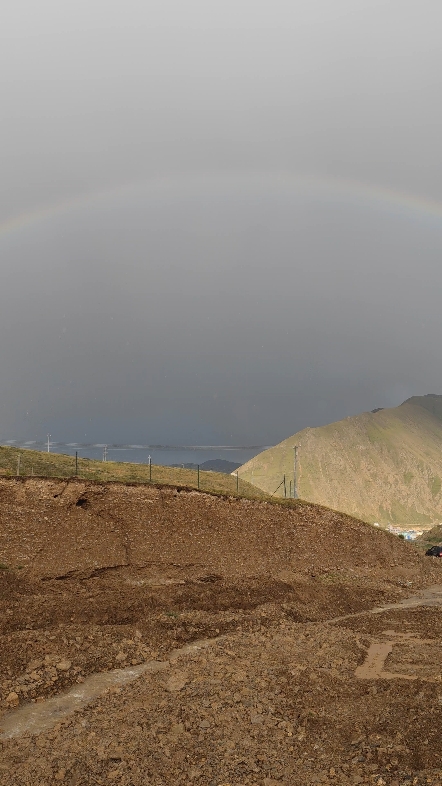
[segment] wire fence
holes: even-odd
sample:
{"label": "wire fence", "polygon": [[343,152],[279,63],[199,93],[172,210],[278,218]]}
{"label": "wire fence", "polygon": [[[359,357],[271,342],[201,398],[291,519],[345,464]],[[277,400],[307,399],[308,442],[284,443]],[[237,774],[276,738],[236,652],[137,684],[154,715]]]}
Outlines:
{"label": "wire fence", "polygon": [[67,479],[76,478],[94,481],[173,485],[192,488],[203,491],[237,495],[252,498],[263,498],[268,496],[258,488],[241,478],[238,472],[231,474],[201,470],[199,465],[194,469],[167,466],[152,463],[142,464],[108,461],[105,454],[102,461],[78,456],[78,452],[74,455],[47,453],[7,446],[0,449],[0,475],[8,477],[37,477]]}
{"label": "wire fence", "polygon": [[279,497],[290,498],[298,498],[297,487],[295,480],[288,480],[285,474],[282,480],[276,488],[270,495],[271,497],[278,495]]}

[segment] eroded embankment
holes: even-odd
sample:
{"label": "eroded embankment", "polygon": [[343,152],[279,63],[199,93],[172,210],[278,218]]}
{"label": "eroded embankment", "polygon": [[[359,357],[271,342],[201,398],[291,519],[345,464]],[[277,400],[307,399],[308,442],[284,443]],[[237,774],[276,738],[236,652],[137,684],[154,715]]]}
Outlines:
{"label": "eroded embankment", "polygon": [[300,575],[362,571],[383,580],[398,579],[427,582],[427,566],[413,547],[384,532],[342,514],[314,505],[302,503],[289,506],[232,498],[223,498],[193,491],[147,486],[132,486],[38,479],[0,479],[0,562],[8,567],[25,569],[26,575],[39,579],[80,578],[97,574],[105,569],[127,567],[148,571],[151,582],[226,577]]}

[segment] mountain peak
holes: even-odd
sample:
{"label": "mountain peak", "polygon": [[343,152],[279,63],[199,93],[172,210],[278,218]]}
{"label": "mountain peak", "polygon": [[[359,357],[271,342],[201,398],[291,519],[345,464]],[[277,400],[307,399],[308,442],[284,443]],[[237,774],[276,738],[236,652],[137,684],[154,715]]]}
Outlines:
{"label": "mountain peak", "polygon": [[418,406],[422,407],[440,419],[442,419],[442,395],[434,394],[428,394],[421,396],[414,396],[406,400],[403,404],[408,404],[414,406]]}
{"label": "mountain peak", "polygon": [[256,456],[238,470],[239,476],[271,494],[290,496],[290,491],[293,487],[293,444],[299,444],[297,487],[301,498],[350,514],[369,522],[392,523],[407,526],[429,527],[441,520],[442,498],[442,395],[429,394],[422,396],[413,396],[395,408],[377,408],[375,412],[349,417],[328,425],[304,430]]}

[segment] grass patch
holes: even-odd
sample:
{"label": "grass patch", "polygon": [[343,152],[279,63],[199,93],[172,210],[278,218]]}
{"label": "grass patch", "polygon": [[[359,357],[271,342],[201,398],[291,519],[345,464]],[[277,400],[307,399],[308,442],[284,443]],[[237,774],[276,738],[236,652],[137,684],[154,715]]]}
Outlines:
{"label": "grass patch", "polygon": [[[138,464],[122,462],[106,462],[83,458],[78,458],[78,477],[81,479],[102,482],[147,483],[176,486],[197,489],[211,493],[223,494],[244,497],[252,499],[268,499],[268,494],[245,480],[228,474],[200,470],[198,486],[198,474],[195,470],[156,465]],[[29,450],[23,450],[7,446],[0,446],[0,476],[9,477],[16,475],[18,459],[20,456],[20,476],[25,477],[33,476],[66,479],[75,477],[75,457],[65,455]]]}

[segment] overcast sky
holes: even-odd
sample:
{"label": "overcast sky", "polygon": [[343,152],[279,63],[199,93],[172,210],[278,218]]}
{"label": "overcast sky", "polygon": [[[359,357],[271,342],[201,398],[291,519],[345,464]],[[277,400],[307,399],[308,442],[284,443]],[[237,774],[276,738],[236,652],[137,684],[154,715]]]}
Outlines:
{"label": "overcast sky", "polygon": [[[308,425],[317,425],[379,406],[394,406],[412,394],[442,393],[441,306],[442,212],[413,209],[413,202],[442,201],[441,146],[442,3],[438,0],[180,0],[114,2],[110,0],[15,0],[2,9],[0,32],[0,263],[0,438],[36,439],[49,432],[57,440],[270,444]],[[388,190],[409,194],[411,207],[377,196]]]}

